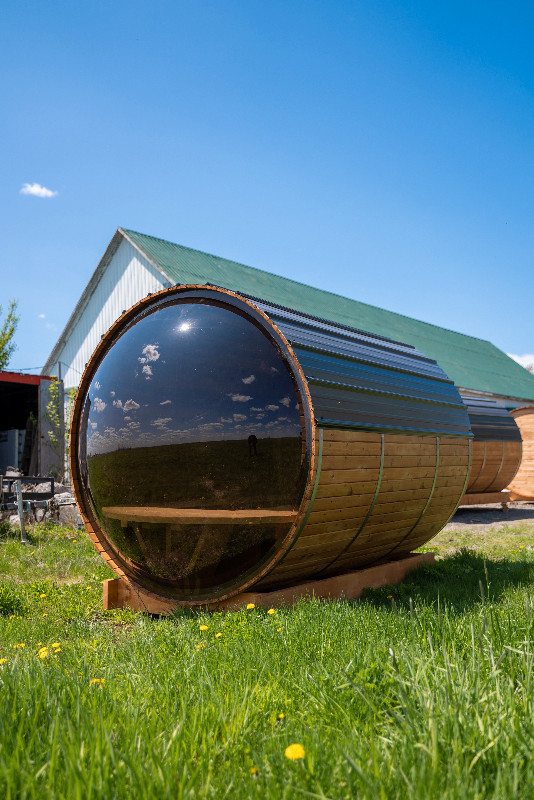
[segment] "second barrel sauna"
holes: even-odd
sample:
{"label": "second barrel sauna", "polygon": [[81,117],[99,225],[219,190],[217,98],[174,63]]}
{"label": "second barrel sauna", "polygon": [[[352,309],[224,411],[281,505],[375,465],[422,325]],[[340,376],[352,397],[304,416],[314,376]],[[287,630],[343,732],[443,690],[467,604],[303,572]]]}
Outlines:
{"label": "second barrel sauna", "polygon": [[463,393],[462,397],[467,408],[474,437],[472,448],[471,470],[466,491],[467,495],[496,493],[505,489],[513,479],[519,468],[522,456],[522,437],[516,421],[510,412],[491,399],[471,396]]}
{"label": "second barrel sauna", "polygon": [[534,407],[520,407],[510,412],[520,431],[523,442],[523,450],[521,462],[519,469],[508,487],[511,492],[511,500],[534,500]]}
{"label": "second barrel sauna", "polygon": [[437,364],[410,346],[214,287],[179,286],[154,294],[127,311],[104,336],[86,368],[75,403],[71,428],[71,472],[78,505],[89,535],[105,560],[132,588],[183,606],[218,602],[251,588],[265,590],[334,575],[403,556],[432,538],[447,522],[463,496],[469,471],[471,435],[468,413],[457,390]]}

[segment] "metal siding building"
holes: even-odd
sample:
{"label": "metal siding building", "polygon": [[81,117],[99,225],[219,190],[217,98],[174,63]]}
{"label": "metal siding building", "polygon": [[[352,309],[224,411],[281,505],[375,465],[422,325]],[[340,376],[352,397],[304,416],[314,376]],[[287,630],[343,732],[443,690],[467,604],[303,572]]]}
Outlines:
{"label": "metal siding building", "polygon": [[414,346],[427,356],[435,360],[456,385],[469,393],[492,397],[509,408],[534,404],[534,376],[489,342],[420,321],[254,268],[126,229],[118,228],[42,371],[47,374],[56,373],[60,361],[66,387],[77,386],[86,363],[101,337],[122,312],[151,292],[177,284],[211,284],[340,324],[350,326]]}

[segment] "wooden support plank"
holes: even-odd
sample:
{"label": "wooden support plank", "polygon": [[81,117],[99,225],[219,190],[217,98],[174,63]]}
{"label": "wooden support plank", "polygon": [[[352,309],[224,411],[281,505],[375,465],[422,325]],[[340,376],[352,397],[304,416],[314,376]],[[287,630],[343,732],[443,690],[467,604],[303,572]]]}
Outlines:
{"label": "wooden support plank", "polygon": [[[434,563],[435,557],[433,553],[411,554],[401,559],[335,576],[313,581],[308,581],[276,590],[267,592],[253,591],[246,592],[218,603],[208,604],[204,607],[212,611],[222,610],[226,611],[239,610],[251,602],[258,607],[278,607],[292,604],[304,597],[328,600],[347,600],[358,599],[367,588],[378,588],[399,583],[413,570],[425,565]],[[154,614],[169,614],[181,604],[168,599],[148,594],[136,589],[124,579],[108,579],[103,584],[103,601],[104,609],[127,608]]]}
{"label": "wooden support plank", "polygon": [[491,504],[500,503],[505,504],[511,501],[511,492],[506,490],[496,492],[466,493],[463,497],[460,503],[460,507],[467,506]]}

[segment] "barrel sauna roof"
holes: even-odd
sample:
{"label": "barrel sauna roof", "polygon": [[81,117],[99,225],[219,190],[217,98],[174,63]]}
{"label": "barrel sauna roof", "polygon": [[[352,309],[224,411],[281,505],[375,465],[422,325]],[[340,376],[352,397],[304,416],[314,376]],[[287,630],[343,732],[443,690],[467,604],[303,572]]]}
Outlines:
{"label": "barrel sauna roof", "polygon": [[292,347],[307,382],[317,425],[324,427],[344,427],[407,433],[411,432],[455,436],[471,436],[469,420],[456,388],[437,363],[411,346],[347,326],[343,326],[290,309],[247,296],[277,327]]}
{"label": "barrel sauna roof", "polygon": [[521,441],[521,436],[518,426],[513,417],[506,409],[500,406],[493,399],[476,397],[462,394],[462,398],[467,408],[475,440]]}

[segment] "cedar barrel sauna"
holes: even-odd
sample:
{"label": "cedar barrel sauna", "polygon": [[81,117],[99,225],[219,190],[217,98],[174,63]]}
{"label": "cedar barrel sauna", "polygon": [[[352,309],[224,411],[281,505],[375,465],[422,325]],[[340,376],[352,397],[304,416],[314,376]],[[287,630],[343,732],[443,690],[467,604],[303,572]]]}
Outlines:
{"label": "cedar barrel sauna", "polygon": [[511,500],[534,500],[534,407],[521,407],[510,411],[519,428],[523,442],[523,452],[520,466],[514,478],[510,483],[508,487],[511,492]]}
{"label": "cedar barrel sauna", "polygon": [[[499,502],[499,493],[507,487],[518,471],[522,456],[522,442],[520,430],[512,414],[492,399],[476,397],[463,394],[462,398],[467,407],[474,439],[472,445],[471,470],[464,502],[471,496],[488,495],[486,502]],[[497,493],[494,500],[489,499],[489,493]],[[484,498],[477,497],[478,502],[484,502]]]}
{"label": "cedar barrel sauna", "polygon": [[468,413],[455,386],[436,363],[410,346],[212,286],[179,286],[153,294],[125,312],[101,340],[85,370],[75,403],[71,428],[71,472],[78,506],[89,535],[105,560],[133,590],[180,605],[213,604],[249,589],[268,591],[401,558],[433,537],[454,513],[465,490],[470,466],[471,433]]}

